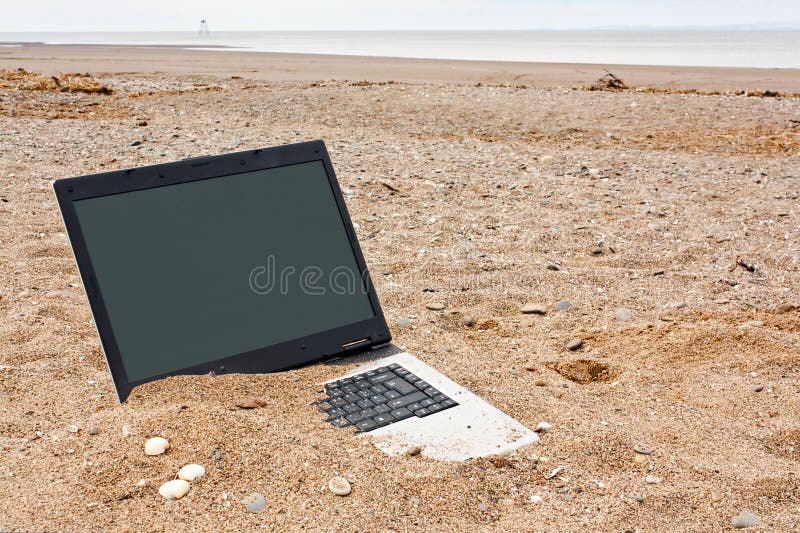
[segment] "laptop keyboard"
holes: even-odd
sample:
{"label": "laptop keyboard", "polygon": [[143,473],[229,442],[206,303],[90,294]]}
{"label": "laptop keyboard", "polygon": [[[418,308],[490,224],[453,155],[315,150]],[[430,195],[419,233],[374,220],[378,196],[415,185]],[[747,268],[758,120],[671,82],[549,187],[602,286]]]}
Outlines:
{"label": "laptop keyboard", "polygon": [[367,432],[412,417],[425,417],[458,405],[456,402],[398,364],[393,364],[324,385],[326,397],[317,402],[321,410],[329,416],[328,420],[336,427],[354,427],[359,432]]}

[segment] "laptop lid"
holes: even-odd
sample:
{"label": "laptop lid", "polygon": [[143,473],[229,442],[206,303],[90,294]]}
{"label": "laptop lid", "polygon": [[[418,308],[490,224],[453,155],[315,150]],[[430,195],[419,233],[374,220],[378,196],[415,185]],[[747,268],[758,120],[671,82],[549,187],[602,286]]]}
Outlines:
{"label": "laptop lid", "polygon": [[324,143],[315,141],[57,180],[54,189],[118,396],[122,402],[136,385],[172,375],[217,372],[249,373],[279,371],[389,342],[391,338]]}

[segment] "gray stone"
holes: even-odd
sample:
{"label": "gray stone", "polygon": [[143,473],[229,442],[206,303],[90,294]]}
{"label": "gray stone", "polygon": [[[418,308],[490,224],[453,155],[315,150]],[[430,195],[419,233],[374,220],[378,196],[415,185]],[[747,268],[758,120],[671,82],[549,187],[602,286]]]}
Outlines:
{"label": "gray stone", "polygon": [[445,309],[446,305],[442,302],[431,302],[427,304],[426,303],[426,308],[430,310],[439,311]]}
{"label": "gray stone", "polygon": [[132,142],[130,146],[134,147],[142,144],[142,142],[141,140],[137,140],[133,142]]}
{"label": "gray stone", "polygon": [[465,326],[467,327],[471,327],[475,325],[476,321],[473,317],[469,316],[463,316],[461,319],[461,323]]}
{"label": "gray stone", "polygon": [[533,303],[526,303],[521,309],[522,314],[535,314],[542,315],[546,314],[547,310],[546,306],[541,304]]}
{"label": "gray stone", "polygon": [[603,250],[600,246],[596,247],[590,252],[594,255],[601,255],[603,252]]}
{"label": "gray stone", "polygon": [[242,502],[250,512],[259,513],[264,510],[266,506],[266,502],[262,494],[256,492],[242,499]]}
{"label": "gray stone", "polygon": [[630,321],[633,315],[631,311],[625,308],[618,308],[615,313],[617,321],[624,322]]}
{"label": "gray stone", "polygon": [[546,265],[546,267],[547,269],[553,271],[560,271],[561,269],[559,265],[552,263],[550,263]]}
{"label": "gray stone", "polygon": [[652,451],[653,450],[645,446],[639,445],[635,445],[633,448],[636,453],[644,455],[651,455]]}
{"label": "gray stone", "polygon": [[99,433],[99,431],[97,427],[95,426],[90,426],[87,431],[88,434],[91,435],[95,435]]}
{"label": "gray stone", "polygon": [[411,326],[412,322],[410,319],[406,318],[401,318],[399,319],[398,319],[397,323],[399,327],[406,327]]}
{"label": "gray stone", "polygon": [[555,307],[556,311],[564,311],[570,308],[571,306],[571,302],[567,300],[561,300],[556,302]]}
{"label": "gray stone", "polygon": [[218,461],[219,460],[221,460],[221,451],[219,450],[215,450],[214,453],[214,459]]}
{"label": "gray stone", "polygon": [[763,391],[764,387],[763,385],[751,385],[751,389],[755,392],[759,392]]}
{"label": "gray stone", "polygon": [[761,520],[757,516],[746,510],[743,510],[736,516],[732,519],[731,524],[734,528],[741,529],[756,526],[761,524]]}
{"label": "gray stone", "polygon": [[566,344],[566,349],[570,351],[574,351],[580,348],[583,344],[583,340],[579,338],[575,338],[571,340]]}

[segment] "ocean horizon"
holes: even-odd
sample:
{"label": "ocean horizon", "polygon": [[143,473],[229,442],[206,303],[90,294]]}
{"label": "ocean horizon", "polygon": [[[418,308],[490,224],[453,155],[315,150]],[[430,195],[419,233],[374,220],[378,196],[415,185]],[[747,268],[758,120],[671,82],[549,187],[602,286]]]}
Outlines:
{"label": "ocean horizon", "polygon": [[800,30],[579,30],[431,31],[214,31],[212,26],[210,35],[201,37],[197,31],[161,32],[0,32],[0,43],[9,46],[20,43],[151,46],[164,46],[242,51],[471,60],[672,66],[782,68],[800,68]]}

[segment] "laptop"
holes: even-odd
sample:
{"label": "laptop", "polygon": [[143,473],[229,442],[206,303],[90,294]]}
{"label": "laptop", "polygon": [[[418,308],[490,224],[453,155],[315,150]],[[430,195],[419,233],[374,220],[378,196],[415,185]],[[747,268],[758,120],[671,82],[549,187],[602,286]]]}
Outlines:
{"label": "laptop", "polygon": [[378,447],[393,455],[415,447],[434,459],[451,460],[505,453],[537,440],[536,434],[412,355],[390,345],[391,336],[324,143],[312,141],[57,180],[53,186],[119,401],[123,402],[139,384],[177,374],[230,373],[260,373],[282,371],[316,362],[360,354],[369,361],[343,376],[336,376],[323,384],[318,409],[330,425],[370,436]]}

